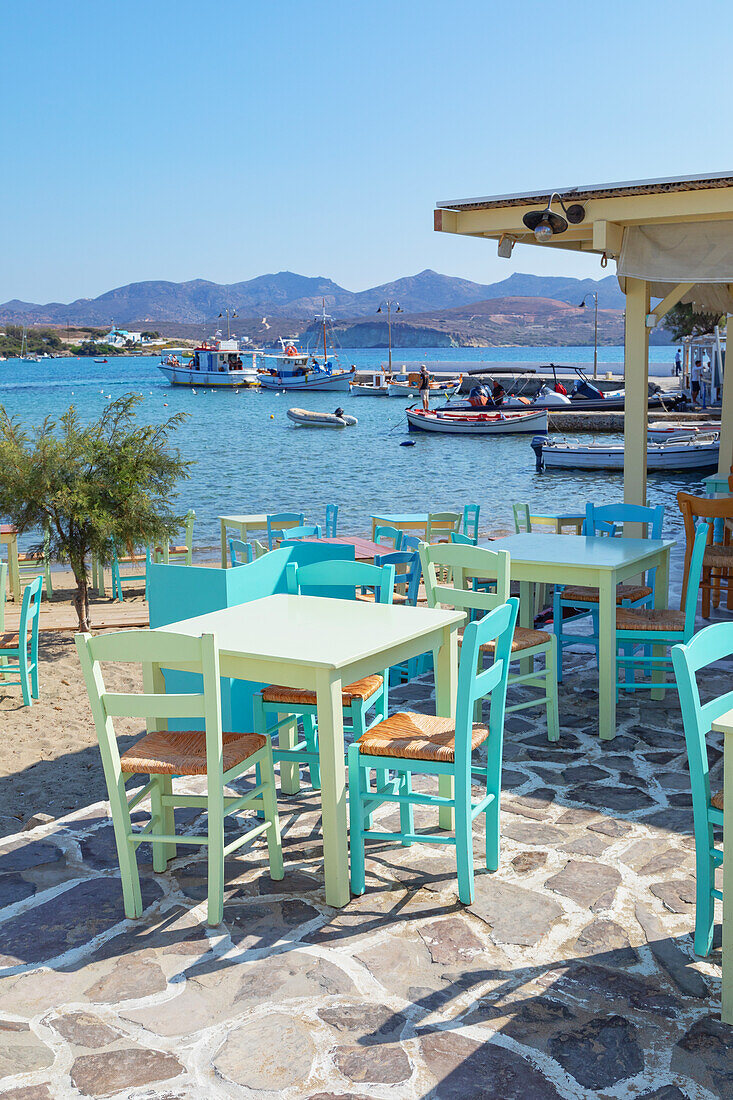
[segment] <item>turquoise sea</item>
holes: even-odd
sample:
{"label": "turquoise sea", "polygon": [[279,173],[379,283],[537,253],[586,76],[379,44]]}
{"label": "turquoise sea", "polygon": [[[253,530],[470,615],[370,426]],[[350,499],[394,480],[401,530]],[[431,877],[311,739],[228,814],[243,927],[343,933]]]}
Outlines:
{"label": "turquoise sea", "polygon": [[[130,391],[144,394],[140,415],[153,422],[180,410],[189,416],[178,434],[178,446],[193,463],[190,480],[181,484],[180,510],[196,509],[195,543],[198,548],[219,546],[219,514],[301,510],[310,522],[323,522],[326,502],[339,504],[339,529],[346,534],[370,531],[370,514],[381,511],[417,511],[459,508],[468,501],[481,504],[482,527],[510,526],[512,501],[567,510],[582,509],[587,500],[611,503],[622,499],[622,476],[608,473],[537,473],[529,436],[467,438],[411,434],[415,447],[399,446],[408,436],[402,400],[351,396],[347,393],[289,394],[251,391],[213,392],[170,386],[157,367],[158,357],[124,357],[99,365],[88,359],[56,359],[36,363],[0,362],[0,403],[28,425],[58,414],[73,402],[84,419],[98,416],[107,399]],[[566,364],[592,362],[592,348],[516,348],[400,349],[394,362],[528,362]],[[286,408],[299,404],[330,411],[340,404],[359,418],[359,426],[341,431],[295,429],[286,418]],[[668,532],[679,537],[682,531],[675,496],[679,489],[699,489],[699,475],[650,476],[649,501],[668,505]],[[387,358],[384,349],[368,350],[340,350],[340,364],[375,369]],[[599,364],[609,366],[623,362],[622,347],[599,348]],[[675,351],[667,346],[649,349],[652,362],[669,363]]]}

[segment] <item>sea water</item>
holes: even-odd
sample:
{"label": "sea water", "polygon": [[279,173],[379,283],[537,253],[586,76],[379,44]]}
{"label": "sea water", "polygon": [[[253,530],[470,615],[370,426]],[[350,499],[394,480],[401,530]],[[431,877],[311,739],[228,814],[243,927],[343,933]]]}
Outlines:
{"label": "sea water", "polygon": [[[560,471],[537,473],[529,435],[470,437],[407,432],[406,401],[399,398],[352,397],[346,392],[294,393],[249,390],[229,391],[171,386],[157,367],[158,357],[111,357],[105,365],[86,358],[0,363],[0,403],[27,426],[58,416],[73,402],[83,420],[98,417],[108,400],[130,392],[142,394],[139,419],[156,423],[179,411],[188,417],[172,438],[184,457],[192,462],[189,479],[181,482],[178,503],[182,514],[191,506],[196,512],[195,547],[219,547],[219,514],[302,511],[309,523],[324,523],[326,503],[339,504],[339,533],[370,533],[371,515],[383,512],[461,510],[465,503],[481,504],[481,529],[512,528],[512,502],[526,501],[534,508],[583,513],[586,502],[611,503],[623,500],[621,473]],[[592,362],[592,348],[516,348],[400,349],[393,362],[527,362],[567,364]],[[702,492],[700,473],[649,475],[649,504],[666,504],[665,533],[680,539],[683,531],[675,495],[677,491]],[[358,426],[339,430],[296,428],[285,415],[293,405],[331,412],[339,405],[358,418]],[[385,349],[343,350],[339,352],[339,365],[373,371],[386,359]],[[606,369],[623,362],[623,347],[599,348],[599,367]],[[675,352],[667,346],[650,348],[650,359],[667,364]],[[575,435],[582,440],[617,439],[621,436]],[[39,540],[25,535],[22,547]]]}

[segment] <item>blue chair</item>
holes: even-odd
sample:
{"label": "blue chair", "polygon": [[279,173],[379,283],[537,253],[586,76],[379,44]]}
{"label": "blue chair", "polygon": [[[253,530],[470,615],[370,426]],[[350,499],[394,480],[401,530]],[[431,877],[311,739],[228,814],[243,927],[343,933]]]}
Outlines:
{"label": "blue chair", "polygon": [[404,532],[400,545],[400,551],[406,551],[419,552],[420,544],[425,540],[417,536],[409,535]]}
{"label": "blue chair", "polygon": [[395,573],[393,603],[407,604],[416,607],[422,573],[419,553],[413,552],[398,551],[380,555],[375,555],[374,564],[380,568],[389,565],[395,566]]}
{"label": "blue chair", "polygon": [[273,531],[273,538],[280,540],[295,541],[306,538],[322,538],[322,529],[320,525],[306,525],[285,529],[279,532]]}
{"label": "blue chair", "polygon": [[[684,644],[677,644],[672,647],[671,653],[681,707],[691,781],[696,859],[696,904],[694,950],[698,955],[707,956],[712,946],[715,899],[722,900],[722,893],[715,888],[715,870],[723,862],[723,852],[715,848],[714,827],[723,828],[723,793],[711,794],[706,738],[714,721],[733,707],[733,690],[701,704],[695,673],[701,669],[731,655],[733,651],[733,622],[723,622],[706,627]],[[733,889],[733,884],[724,883],[724,888]]]}
{"label": "blue chair", "polygon": [[[279,745],[273,748],[275,761],[292,761],[298,768],[305,763],[309,766],[313,789],[320,789],[320,776],[317,729],[317,703],[315,691],[271,685],[255,695],[253,702],[254,728],[257,733],[272,735],[278,733]],[[305,589],[311,595],[342,598],[345,590],[356,600],[356,589],[372,588],[376,603],[392,604],[395,573],[393,565],[378,566],[342,559],[323,561],[299,566],[292,562],[285,568],[289,594],[298,595]],[[342,701],[346,729],[358,740],[373,724],[387,717],[388,699],[388,677],[386,669],[382,674],[367,676],[343,688]],[[288,745],[282,743],[280,732],[283,728],[289,741],[299,722],[304,736]],[[374,718],[369,722],[367,712],[374,707]]]}
{"label": "blue chair", "polygon": [[[557,679],[560,684],[563,680],[563,648],[577,643],[593,645],[598,655],[598,589],[593,586],[565,586],[555,585],[553,599],[553,627],[557,640]],[[661,539],[665,511],[664,506],[648,507],[624,504],[600,506],[587,503],[582,535],[604,537],[618,537],[622,523],[633,522],[644,525],[647,537]],[[652,607],[654,600],[654,584],[655,570],[650,570],[647,585],[618,584],[616,596],[617,605],[625,607]],[[568,627],[573,628],[590,615],[592,620],[591,634],[579,634],[568,632]]]}
{"label": "blue chair", "polygon": [[231,538],[228,541],[230,553],[230,561],[232,567],[240,566],[251,563],[254,559],[254,551],[252,545],[239,539]]}
{"label": "blue chair", "polygon": [[[8,632],[0,633],[0,682],[4,686],[21,685],[24,706],[32,706],[32,699],[39,698],[38,675],[38,637],[39,619],[42,594],[43,575],[39,575],[24,588],[18,633]],[[18,673],[18,680],[5,678],[14,673]]]}
{"label": "blue chair", "polygon": [[333,504],[328,504],[326,507],[326,516],[325,527],[326,537],[335,538],[337,535],[338,506]]}
{"label": "blue chair", "polygon": [[378,544],[388,546],[394,551],[400,551],[403,547],[404,534],[401,530],[389,525],[377,525],[375,528],[373,541]]}
{"label": "blue chair", "polygon": [[[468,906],[474,894],[473,820],[483,812],[486,818],[486,865],[491,872],[499,867],[501,774],[505,709],[509,658],[520,601],[514,598],[465,627],[460,659],[455,717],[447,718],[402,711],[374,726],[361,740],[351,745],[348,754],[352,893],[359,895],[365,891],[365,840],[393,841],[398,837],[406,847],[416,842],[454,844],[456,851],[459,899]],[[455,835],[415,833],[413,818],[413,805],[455,808]],[[412,791],[412,775],[453,776],[454,798]],[[399,804],[400,826],[396,833],[371,830],[370,815],[383,803]],[[491,697],[489,725],[473,724],[474,708],[487,696]],[[472,800],[472,778],[483,777],[487,793],[474,804]],[[482,647],[495,643],[495,657],[489,668],[483,670]],[[487,765],[472,764],[472,752],[486,742]],[[370,771],[377,770],[377,790],[371,790]]]}
{"label": "blue chair", "polygon": [[462,534],[470,539],[473,545],[478,544],[480,505],[475,504],[464,505],[463,514],[463,529]]}
{"label": "blue chair", "polygon": [[[147,600],[147,580],[148,568],[152,562],[151,546],[145,546],[144,555],[133,552],[123,556],[119,556],[116,544],[113,543],[111,568],[112,574],[112,598],[124,602],[123,584],[132,582],[136,585],[143,581],[145,596]],[[145,568],[143,573],[133,572],[123,572],[120,566],[138,567],[144,564]]]}
{"label": "blue chair", "polygon": [[284,512],[280,513],[268,514],[266,518],[267,540],[269,550],[273,549],[274,536],[279,535],[278,529],[282,524],[303,525],[305,521],[305,517],[303,513]]}

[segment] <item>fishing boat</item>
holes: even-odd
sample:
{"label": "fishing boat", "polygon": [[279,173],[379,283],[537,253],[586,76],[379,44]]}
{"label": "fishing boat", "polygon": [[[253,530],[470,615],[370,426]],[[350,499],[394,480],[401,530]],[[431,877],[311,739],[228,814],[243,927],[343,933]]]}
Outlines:
{"label": "fishing boat", "polygon": [[[581,469],[624,471],[624,444],[582,443],[577,441],[553,438],[537,435],[530,444],[535,453],[537,469]],[[694,470],[718,467],[719,437],[716,433],[694,439],[648,443],[647,451],[647,469],[651,472]]]}
{"label": "fishing boat", "polygon": [[171,384],[217,388],[257,387],[258,378],[255,362],[256,352],[241,352],[237,339],[206,341],[194,350],[192,355],[184,349],[171,349],[160,363],[159,368]]}
{"label": "fishing boat", "polygon": [[697,438],[701,435],[708,435],[712,433],[719,433],[721,428],[720,421],[710,420],[690,422],[673,421],[653,424],[648,425],[648,441],[653,442],[663,442],[667,440],[677,441]]}
{"label": "fishing boat", "polygon": [[374,396],[385,397],[389,396],[389,386],[392,376],[382,371],[378,372],[373,372],[368,380],[352,381],[350,384],[350,391],[353,396]]}
{"label": "fishing boat", "polygon": [[546,410],[519,412],[483,411],[424,410],[416,407],[406,409],[409,431],[425,431],[449,434],[478,435],[492,435],[531,432],[546,432],[548,428],[548,415]]}
{"label": "fishing boat", "polygon": [[314,390],[337,391],[347,391],[356,374],[354,366],[348,369],[338,367],[334,354],[329,357],[327,342],[327,327],[332,319],[326,314],[324,300],[322,312],[314,319],[320,330],[322,347],[322,362],[317,355],[299,349],[295,338],[280,338],[281,353],[264,355],[260,358],[264,364],[258,371],[258,378],[263,388],[293,391]]}
{"label": "fishing boat", "polygon": [[108,363],[108,359],[106,358],[94,358],[94,363],[99,364],[106,364]]}
{"label": "fishing boat", "polygon": [[[420,372],[410,372],[406,374],[395,375],[388,384],[388,397],[401,397],[405,399],[418,396],[420,392]],[[432,396],[449,396],[458,392],[462,379],[462,375],[440,379],[439,381],[432,376],[429,381],[429,391]]]}
{"label": "fishing boat", "polygon": [[343,428],[347,426],[353,426],[358,424],[357,418],[346,413],[340,408],[336,409],[333,413],[317,412],[296,408],[292,408],[286,411],[288,418],[298,427],[325,428]]}

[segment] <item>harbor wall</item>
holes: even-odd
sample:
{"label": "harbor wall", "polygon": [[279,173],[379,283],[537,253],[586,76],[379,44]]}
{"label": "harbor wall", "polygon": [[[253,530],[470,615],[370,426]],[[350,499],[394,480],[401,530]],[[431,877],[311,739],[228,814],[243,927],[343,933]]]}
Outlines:
{"label": "harbor wall", "polygon": [[[560,432],[623,433],[625,416],[623,411],[600,412],[596,411],[577,412],[561,410],[563,411],[550,411],[548,415],[548,428],[550,432]],[[720,417],[710,409],[703,413],[668,412],[653,410],[649,410],[649,423],[675,422],[693,424],[697,422],[706,422]]]}

